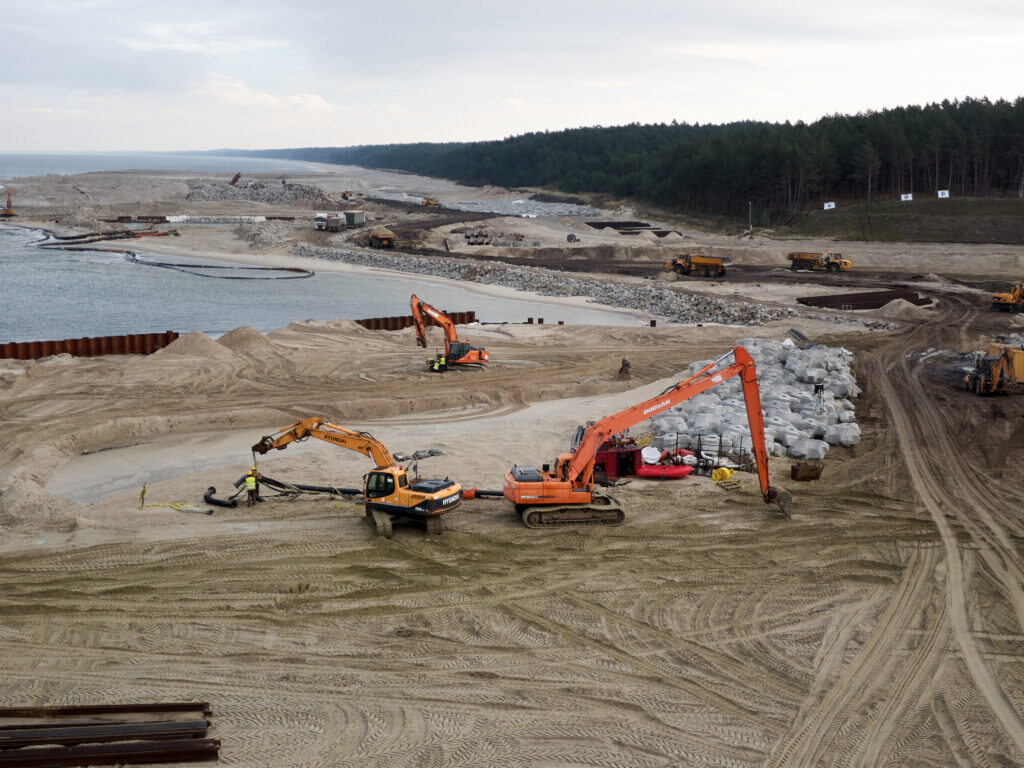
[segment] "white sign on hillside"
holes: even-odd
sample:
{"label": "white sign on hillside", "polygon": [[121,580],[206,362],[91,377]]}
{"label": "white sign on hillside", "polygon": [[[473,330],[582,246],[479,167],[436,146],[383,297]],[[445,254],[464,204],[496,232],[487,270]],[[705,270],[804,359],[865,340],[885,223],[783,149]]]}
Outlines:
{"label": "white sign on hillside", "polygon": [[835,209],[837,203],[833,202],[825,202],[824,205],[824,210],[830,210]]}
{"label": "white sign on hillside", "polygon": [[901,201],[912,201],[913,199],[913,195],[908,193],[906,194],[901,194],[901,198],[900,196]]}
{"label": "white sign on hillside", "polygon": [[938,190],[937,195],[938,198],[948,198],[950,197],[949,190]]}

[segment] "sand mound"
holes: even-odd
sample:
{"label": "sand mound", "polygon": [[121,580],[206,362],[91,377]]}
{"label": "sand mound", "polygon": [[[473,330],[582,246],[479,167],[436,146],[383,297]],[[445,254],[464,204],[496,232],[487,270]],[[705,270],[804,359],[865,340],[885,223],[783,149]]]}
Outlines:
{"label": "sand mound", "polygon": [[200,331],[192,331],[176,340],[158,352],[153,354],[157,355],[168,354],[215,359],[228,359],[235,356],[230,349],[214,340]]}
{"label": "sand mound", "polygon": [[235,329],[221,337],[216,342],[238,353],[257,354],[272,353],[276,351],[273,342],[251,327],[244,326]]}
{"label": "sand mound", "polygon": [[922,307],[915,305],[904,299],[900,298],[889,302],[880,308],[879,312],[882,316],[893,319],[908,320],[919,320],[928,317],[928,311]]}

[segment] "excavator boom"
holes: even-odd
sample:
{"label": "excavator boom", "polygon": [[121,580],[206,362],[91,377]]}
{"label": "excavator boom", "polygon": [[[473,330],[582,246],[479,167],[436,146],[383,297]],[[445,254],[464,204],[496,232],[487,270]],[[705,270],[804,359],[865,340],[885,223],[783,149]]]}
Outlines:
{"label": "excavator boom", "polygon": [[367,433],[351,430],[329,423],[318,417],[310,417],[284,428],[273,435],[264,437],[252,447],[254,453],[265,454],[274,449],[282,450],[292,442],[314,437],[363,454],[371,458],[377,468],[396,466],[396,462],[386,447],[378,440]]}

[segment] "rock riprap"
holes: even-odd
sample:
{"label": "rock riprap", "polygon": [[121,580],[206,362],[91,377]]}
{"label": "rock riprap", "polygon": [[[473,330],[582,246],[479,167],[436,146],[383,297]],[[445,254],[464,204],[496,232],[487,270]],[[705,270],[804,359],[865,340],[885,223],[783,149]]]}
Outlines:
{"label": "rock riprap", "polygon": [[[750,353],[757,370],[765,430],[765,444],[769,455],[815,460],[823,458],[831,445],[852,446],[860,442],[860,428],[856,421],[853,400],[861,391],[851,370],[852,354],[845,349],[815,346],[800,350],[789,340],[782,342],[765,339],[741,339],[736,342]],[[701,450],[708,454],[750,452],[751,439],[740,377],[733,377],[651,419],[655,447],[696,449],[699,437]],[[711,361],[691,362],[687,372],[692,375]]]}

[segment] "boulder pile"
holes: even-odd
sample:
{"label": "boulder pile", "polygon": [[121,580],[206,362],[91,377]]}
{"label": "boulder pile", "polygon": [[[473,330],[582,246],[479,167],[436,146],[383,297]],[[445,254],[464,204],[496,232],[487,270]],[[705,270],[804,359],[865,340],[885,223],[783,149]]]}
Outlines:
{"label": "boulder pile", "polygon": [[574,278],[565,273],[545,269],[515,267],[498,264],[483,264],[454,260],[380,255],[376,252],[316,247],[299,244],[293,250],[294,255],[305,258],[317,258],[490,285],[498,285],[548,296],[582,296],[597,304],[640,310],[680,324],[709,323],[744,325],[758,325],[796,315],[796,310],[791,308],[782,309],[743,302],[731,301],[704,295],[678,293],[649,283],[631,284],[608,282],[590,278]]}
{"label": "boulder pile", "polygon": [[[846,349],[814,346],[799,350],[789,339],[783,342],[765,339],[740,339],[735,343],[749,352],[756,366],[765,425],[765,446],[769,455],[815,460],[824,458],[831,445],[852,446],[860,442],[860,427],[856,422],[853,400],[860,392],[850,366],[852,355]],[[699,439],[701,451],[711,455],[750,452],[751,440],[741,382],[736,376],[652,418],[653,445],[664,450],[677,448],[696,449]],[[691,376],[712,361],[699,361],[690,364],[688,371]]]}
{"label": "boulder pile", "polygon": [[235,187],[226,182],[205,181],[203,182],[190,182],[190,190],[184,199],[189,202],[211,202],[232,200],[273,205],[300,205],[316,208],[324,208],[335,205],[335,201],[328,197],[320,188],[310,185],[292,183],[280,184],[266,183],[259,181],[241,181]]}

